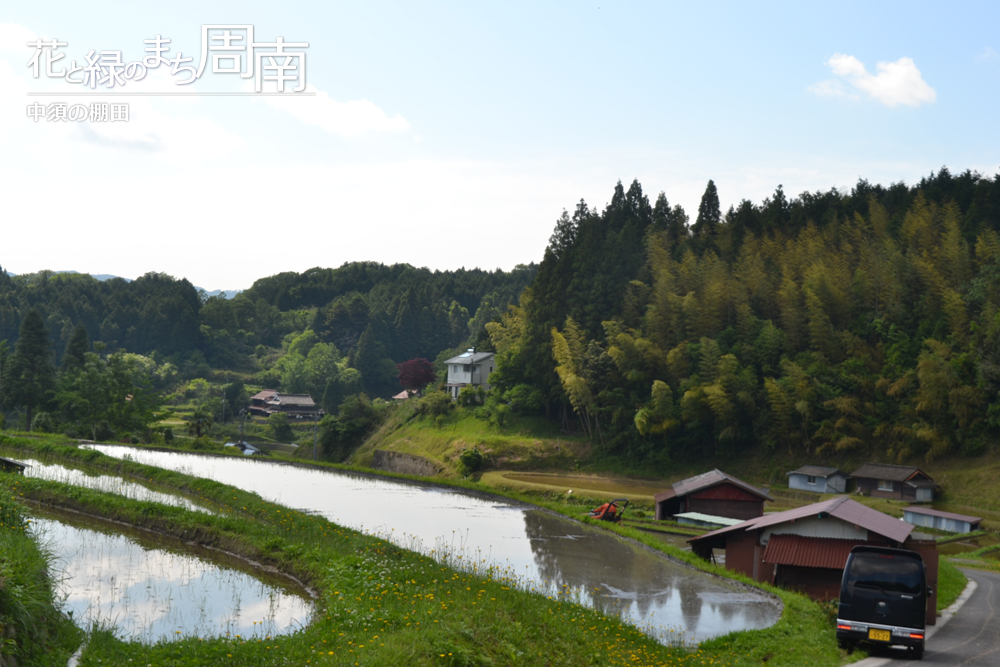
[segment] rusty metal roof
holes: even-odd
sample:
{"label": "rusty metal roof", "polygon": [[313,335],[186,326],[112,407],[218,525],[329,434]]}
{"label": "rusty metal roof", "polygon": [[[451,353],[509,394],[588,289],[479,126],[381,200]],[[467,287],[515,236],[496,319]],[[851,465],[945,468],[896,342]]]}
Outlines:
{"label": "rusty metal roof", "polygon": [[855,546],[869,543],[859,540],[853,540],[815,537],[787,534],[777,534],[770,537],[763,558],[765,563],[834,569],[843,569],[851,550]]}
{"label": "rusty metal roof", "polygon": [[907,481],[917,475],[920,475],[929,480],[932,478],[917,467],[891,464],[869,463],[865,463],[850,475],[855,478],[868,478],[889,481]]}
{"label": "rusty metal roof", "polygon": [[731,532],[756,530],[809,517],[825,514],[832,517],[900,543],[905,541],[914,528],[912,525],[861,504],[844,496],[839,496],[824,501],[782,512],[769,513],[730,527],[719,529],[687,541],[692,542],[718,536]]}
{"label": "rusty metal roof", "polygon": [[982,517],[976,517],[947,512],[933,509],[916,506],[905,507],[903,512],[910,512],[948,519],[973,523],[982,521]]}
{"label": "rusty metal roof", "polygon": [[674,497],[687,495],[696,491],[714,486],[724,482],[729,482],[751,493],[769,501],[773,500],[766,490],[762,490],[717,469],[673,483],[673,488],[655,495],[654,500],[658,502]]}

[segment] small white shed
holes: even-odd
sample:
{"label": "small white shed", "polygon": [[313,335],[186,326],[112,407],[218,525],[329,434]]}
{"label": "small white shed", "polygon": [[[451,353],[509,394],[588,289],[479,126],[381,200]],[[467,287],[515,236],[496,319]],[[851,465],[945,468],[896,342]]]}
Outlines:
{"label": "small white shed", "polygon": [[957,514],[924,507],[911,506],[903,509],[905,521],[914,525],[933,528],[945,531],[959,533],[968,533],[979,529],[982,518]]}
{"label": "small white shed", "polygon": [[850,477],[847,473],[835,468],[807,465],[796,470],[786,473],[788,477],[788,485],[790,489],[816,492],[821,493],[846,493],[847,481]]}

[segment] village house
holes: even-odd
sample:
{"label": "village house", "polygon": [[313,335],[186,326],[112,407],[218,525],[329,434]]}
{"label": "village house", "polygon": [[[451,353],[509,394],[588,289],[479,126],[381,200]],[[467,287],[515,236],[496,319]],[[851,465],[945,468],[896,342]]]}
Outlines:
{"label": "village house", "polygon": [[845,493],[850,476],[838,469],[811,465],[806,465],[787,473],[789,489],[826,493]]}
{"label": "village house", "polygon": [[866,463],[851,474],[859,494],[875,497],[904,500],[914,502],[932,502],[935,488],[941,488],[932,478],[916,467],[890,464]]}
{"label": "village house", "polygon": [[656,520],[665,520],[684,514],[693,512],[716,517],[745,520],[763,515],[764,502],[773,500],[768,493],[721,471],[714,470],[674,483],[670,489],[654,496]]}
{"label": "village house", "polygon": [[[725,567],[760,581],[800,591],[817,600],[838,599],[844,567],[851,549],[858,545],[884,546],[908,549],[919,552],[926,566],[928,586],[936,591],[938,574],[938,555],[936,541],[929,536],[912,535],[913,526],[855,501],[846,496],[838,497],[791,510],[764,515],[733,526],[722,528],[688,540],[695,554],[707,560],[713,559],[713,549],[725,549]],[[936,598],[933,593],[928,600],[927,622],[933,625],[936,612]]]}
{"label": "village house", "polygon": [[484,352],[476,353],[473,349],[444,361],[447,369],[447,380],[445,384],[446,391],[456,400],[463,387],[482,387],[485,391],[489,391],[490,387],[488,380],[495,367],[494,352]]}
{"label": "village house", "polygon": [[309,394],[283,394],[276,390],[266,389],[251,397],[250,414],[255,416],[268,417],[273,414],[282,413],[294,418],[315,418],[318,414],[317,406]]}

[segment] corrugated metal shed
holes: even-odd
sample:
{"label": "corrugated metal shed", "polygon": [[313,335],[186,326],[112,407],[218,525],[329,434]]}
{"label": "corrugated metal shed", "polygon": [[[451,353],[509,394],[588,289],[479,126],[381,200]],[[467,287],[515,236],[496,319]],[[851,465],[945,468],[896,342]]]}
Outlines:
{"label": "corrugated metal shed", "polygon": [[769,513],[734,526],[723,528],[689,540],[689,542],[713,538],[734,531],[750,531],[793,521],[804,518],[826,514],[863,529],[871,531],[896,542],[903,543],[913,530],[912,525],[894,518],[848,498],[842,496],[824,501],[782,512]]}
{"label": "corrugated metal shed", "polygon": [[811,465],[805,465],[795,470],[787,473],[785,475],[799,474],[818,477],[828,477],[838,473],[846,477],[850,477],[847,473],[835,468]]}
{"label": "corrugated metal shed", "polygon": [[763,559],[764,563],[834,569],[843,569],[850,551],[855,546],[868,543],[863,541],[811,537],[788,534],[771,535],[764,553]]}
{"label": "corrugated metal shed", "polygon": [[904,512],[910,512],[948,519],[972,523],[982,521],[982,517],[976,517],[947,512],[918,506],[912,506],[904,508]]}
{"label": "corrugated metal shed", "polygon": [[[908,481],[917,476],[921,477],[925,480],[933,481],[928,475],[916,467],[890,464],[865,463],[850,475],[855,478],[865,478],[890,481],[896,481],[903,482]],[[919,480],[913,479],[914,483]]]}
{"label": "corrugated metal shed", "polygon": [[717,469],[682,480],[673,484],[671,489],[655,495],[654,500],[658,502],[674,497],[687,495],[696,491],[703,489],[725,482],[729,482],[755,495],[767,500],[773,500],[767,492],[723,472]]}

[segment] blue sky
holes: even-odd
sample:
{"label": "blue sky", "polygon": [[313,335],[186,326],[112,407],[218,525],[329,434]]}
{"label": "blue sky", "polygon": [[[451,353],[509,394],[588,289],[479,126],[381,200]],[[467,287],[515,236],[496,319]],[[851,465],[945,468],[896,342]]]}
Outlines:
{"label": "blue sky", "polygon": [[[4,209],[0,265],[16,273],[63,268],[133,277],[149,271],[165,271],[210,289],[248,287],[257,277],[358,260],[407,263],[439,269],[475,266],[491,269],[539,260],[557,216],[581,198],[603,207],[617,182],[638,178],[651,198],[661,191],[693,213],[708,179],[715,179],[724,207],[746,198],[759,202],[782,183],[787,194],[852,186],[860,176],[879,183],[913,182],[942,166],[994,175],[1000,170],[996,115],[1000,85],[1000,6],[992,3],[719,3],[595,2],[583,3],[98,2],[7,3],[0,13],[0,185]],[[37,36],[69,42],[59,68],[91,50],[121,50],[126,63],[145,56],[143,40],[159,35],[171,39],[171,52],[200,59],[202,24],[254,24],[256,41],[307,41],[307,79],[313,96],[38,98],[27,93],[80,91],[59,79],[30,76],[28,42]],[[28,104],[98,100],[130,103],[129,123],[35,122],[25,113]],[[163,67],[117,91],[244,91],[245,80],[207,72],[195,85],[178,87]]]}

